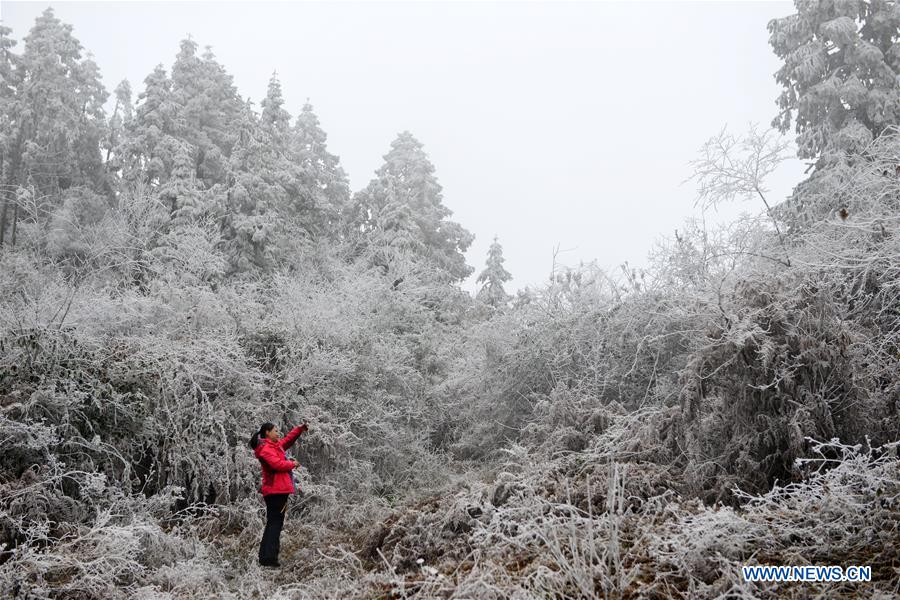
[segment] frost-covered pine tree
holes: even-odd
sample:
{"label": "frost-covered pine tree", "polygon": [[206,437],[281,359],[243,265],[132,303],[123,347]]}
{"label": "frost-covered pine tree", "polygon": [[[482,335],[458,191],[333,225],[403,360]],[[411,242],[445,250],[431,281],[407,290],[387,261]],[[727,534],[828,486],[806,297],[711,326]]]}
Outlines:
{"label": "frost-covered pine tree", "polygon": [[434,174],[435,169],[424,151],[421,143],[408,132],[403,132],[392,142],[390,152],[384,156],[385,164],[376,171],[376,178],[354,198],[351,219],[352,228],[364,234],[364,245],[368,234],[386,230],[377,220],[390,202],[399,202],[407,205],[419,236],[423,258],[445,275],[449,281],[461,281],[473,271],[465,262],[464,253],[475,237],[460,225],[447,219],[453,213],[443,204],[442,189]]}
{"label": "frost-covered pine tree", "polygon": [[495,308],[503,306],[509,301],[510,297],[503,288],[503,284],[511,280],[512,276],[503,266],[504,260],[502,247],[496,236],[489,249],[486,267],[478,276],[477,283],[482,284],[476,296],[478,300]]}
{"label": "frost-covered pine tree", "polygon": [[132,95],[131,85],[127,80],[123,80],[116,88],[114,92],[116,99],[116,103],[112,114],[109,119],[107,137],[104,145],[106,152],[105,161],[109,163],[113,153],[121,141],[126,127],[130,122],[133,116]]}
{"label": "frost-covered pine tree", "polygon": [[255,268],[265,268],[268,264],[266,249],[278,225],[277,208],[286,202],[286,192],[271,172],[275,159],[271,144],[271,138],[261,124],[249,101],[244,104],[240,118],[236,142],[228,163],[228,183],[219,195],[220,203],[225,204],[222,219],[222,233],[231,270],[235,272],[245,272]]}
{"label": "frost-covered pine tree", "polygon": [[776,73],[776,79],[784,88],[778,100],[781,111],[772,123],[784,133],[795,125],[800,158],[818,158],[831,151],[857,152],[890,126],[900,124],[900,49],[900,10],[895,2],[883,0],[837,2],[797,2],[798,13],[769,21],[771,47],[784,64]]}
{"label": "frost-covered pine tree", "polygon": [[312,212],[317,230],[326,232],[330,235],[336,234],[342,212],[349,201],[350,195],[348,178],[341,165],[338,157],[328,152],[326,144],[327,136],[322,129],[311,104],[307,101],[303,106],[293,128],[292,153],[299,166],[301,185],[301,206]]}
{"label": "frost-covered pine tree", "polygon": [[[292,154],[291,114],[283,107],[285,103],[277,73],[273,73],[268,84],[266,96],[261,103],[262,109],[259,120],[259,130],[254,133],[258,149],[253,156],[245,154],[240,169],[252,169],[254,176],[265,182],[269,189],[268,194],[272,209],[278,211],[282,216],[299,215],[304,212],[299,209],[301,195],[299,170],[296,159]],[[243,140],[240,146],[243,152],[246,148],[246,112],[242,117],[242,130]],[[309,215],[303,215],[308,221]],[[239,163],[232,162],[232,167]]]}
{"label": "frost-covered pine tree", "polygon": [[[12,135],[13,113],[16,89],[16,64],[19,58],[11,51],[16,42],[9,36],[12,30],[0,24],[0,183],[6,189],[13,184],[13,177],[12,158],[9,153],[15,141]],[[2,204],[0,208],[0,247],[4,244],[6,237],[6,231],[11,218],[11,214],[15,209],[9,193],[4,193]]]}
{"label": "frost-covered pine tree", "polygon": [[790,131],[792,124],[797,135],[798,157],[816,160],[815,169],[809,178],[798,185],[791,198],[772,211],[785,221],[787,233],[796,233],[843,208],[827,190],[842,186],[855,172],[854,162],[867,159],[864,149],[890,127],[900,124],[900,5],[884,0],[841,2],[797,2],[797,14],[769,21],[770,43],[776,55],[785,62],[774,77],[784,88],[777,101],[781,111],[772,124],[783,133]]}
{"label": "frost-covered pine tree", "polygon": [[197,215],[199,210],[200,192],[197,188],[192,158],[192,148],[184,142],[175,155],[172,177],[159,189],[159,198],[169,211],[173,226],[184,225]]}
{"label": "frost-covered pine tree", "polygon": [[273,73],[268,84],[267,95],[261,103],[261,117],[260,122],[262,127],[272,138],[279,150],[286,150],[288,143],[291,115],[284,107],[284,102],[281,85],[276,73]]}
{"label": "frost-covered pine tree", "polygon": [[175,122],[177,118],[178,109],[171,92],[171,82],[164,68],[160,63],[144,80],[144,91],[139,94],[134,112],[134,118],[124,125],[123,135],[117,148],[113,151],[112,164],[113,168],[120,169],[123,183],[130,184],[137,182],[144,182],[154,187],[164,184],[172,173],[175,157],[181,146],[175,136]]}
{"label": "frost-covered pine tree", "polygon": [[34,198],[44,198],[54,203],[61,202],[60,193],[73,186],[91,186],[99,190],[104,186],[105,170],[101,158],[101,140],[105,137],[106,121],[103,105],[108,95],[100,80],[99,70],[93,60],[82,57],[82,45],[72,34],[72,27],[56,18],[52,9],[48,7],[37,20],[25,39],[24,51],[17,65],[15,79],[18,83],[14,101],[9,108],[14,122],[6,167],[9,183],[17,185],[34,185]]}
{"label": "frost-covered pine tree", "polygon": [[178,108],[175,136],[197,148],[197,153],[194,157],[196,176],[207,187],[224,182],[227,176],[227,161],[234,144],[241,107],[241,102],[231,77],[215,59],[214,55],[208,47],[201,58],[197,56],[197,43],[190,39],[186,39],[181,42],[180,50],[172,69],[171,97]]}

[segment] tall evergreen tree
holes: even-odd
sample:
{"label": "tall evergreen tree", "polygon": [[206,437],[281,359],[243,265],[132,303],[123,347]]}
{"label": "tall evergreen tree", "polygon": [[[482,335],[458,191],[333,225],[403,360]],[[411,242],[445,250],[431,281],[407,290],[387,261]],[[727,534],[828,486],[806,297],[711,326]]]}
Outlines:
{"label": "tall evergreen tree", "polygon": [[158,64],[144,80],[145,89],[139,96],[133,119],[124,125],[124,132],[118,148],[114,152],[113,161],[114,167],[121,168],[123,179],[127,182],[143,181],[156,188],[166,182],[174,167],[175,156],[182,146],[175,137],[176,128],[175,123],[178,116],[178,107],[172,97],[171,83],[163,66]]}
{"label": "tall evergreen tree", "polygon": [[509,301],[510,297],[503,288],[504,283],[511,280],[512,276],[503,266],[504,261],[502,248],[496,236],[489,249],[486,267],[479,275],[476,282],[482,285],[477,294],[477,299],[495,308],[505,305]]}
{"label": "tall evergreen tree", "polygon": [[228,157],[235,142],[235,136],[241,108],[241,102],[231,77],[216,60],[211,50],[207,48],[202,58],[197,56],[197,45],[191,38],[181,41],[180,49],[172,69],[171,87],[172,99],[178,110],[174,135],[180,140],[187,142],[196,148],[194,159],[196,178],[207,187],[226,181]]}
{"label": "tall evergreen tree", "polygon": [[793,126],[797,134],[798,157],[816,159],[815,169],[809,178],[798,185],[789,200],[774,208],[773,213],[785,223],[787,232],[792,235],[840,209],[833,194],[819,192],[840,186],[854,170],[853,162],[863,159],[862,150],[890,126],[900,126],[900,6],[889,0],[851,0],[847,1],[797,2],[797,14],[773,20],[768,25],[771,46],[784,63],[776,74],[776,79],[784,88],[778,100],[781,112],[772,122],[783,134]]}
{"label": "tall evergreen tree", "polygon": [[159,198],[168,210],[173,228],[186,223],[199,214],[201,209],[200,204],[201,193],[197,185],[192,157],[192,148],[184,142],[175,155],[172,176],[159,188]]}
{"label": "tall evergreen tree", "polygon": [[395,191],[392,181],[388,180],[384,192],[386,201],[377,210],[372,219],[374,228],[369,234],[376,265],[384,269],[386,275],[395,262],[410,256],[421,255],[426,252],[421,231],[412,213],[412,207]]}
{"label": "tall evergreen tree", "polygon": [[14,168],[11,155],[11,149],[17,145],[13,115],[16,91],[18,84],[16,66],[18,59],[12,50],[16,43],[10,36],[12,30],[0,24],[0,205],[0,247],[4,244],[6,237],[6,231],[14,212],[15,188],[12,175]]}
{"label": "tall evergreen tree", "polygon": [[888,0],[852,0],[844,1],[796,2],[798,13],[783,18],[773,19],[768,25],[771,46],[784,63],[776,74],[776,79],[784,88],[777,102],[782,111],[773,121],[773,126],[786,133],[795,124],[800,158],[819,158],[827,153],[859,150],[889,126],[900,124],[900,10],[895,2]]}
{"label": "tall evergreen tree", "polygon": [[[80,175],[76,183],[89,187],[106,195],[111,195],[114,187],[110,173],[103,161],[101,148],[108,137],[108,122],[103,106],[109,95],[102,84],[100,70],[93,58],[93,54],[88,52],[86,58],[79,63],[79,72],[76,81],[76,97],[81,108],[81,123],[83,127],[78,137],[73,141],[75,157],[79,159],[77,166]],[[90,115],[89,119],[85,119],[85,115]]]}
{"label": "tall evergreen tree", "polygon": [[293,154],[291,123],[291,115],[284,107],[281,85],[274,72],[268,84],[266,96],[261,103],[262,109],[259,120],[260,129],[256,134],[259,150],[253,161],[255,173],[272,188],[270,195],[273,203],[270,208],[279,212],[283,218],[292,215],[302,193],[300,178],[300,169],[297,159]]}
{"label": "tall evergreen tree", "polygon": [[13,142],[10,147],[7,185],[33,185],[35,197],[59,203],[61,192],[79,184],[101,190],[106,180],[100,152],[101,142],[105,135],[106,122],[103,105],[108,95],[100,81],[99,71],[93,60],[81,56],[82,45],[72,34],[72,28],[55,17],[52,9],[47,8],[37,20],[25,39],[24,50],[19,63],[18,87],[11,111],[13,123]]}
{"label": "tall evergreen tree", "polygon": [[[19,57],[11,50],[17,42],[9,36],[13,30],[0,24],[0,160],[6,161],[10,136],[13,127],[12,114],[16,91],[18,85],[16,68]],[[7,167],[4,161],[0,166],[0,174]]]}
{"label": "tall evergreen tree", "polygon": [[398,203],[408,208],[416,235],[423,249],[421,258],[429,262],[447,277],[448,281],[457,282],[467,277],[473,270],[465,262],[464,253],[475,237],[460,225],[447,219],[452,213],[442,202],[441,188],[434,174],[434,168],[424,151],[422,145],[408,132],[402,132],[392,144],[390,152],[384,157],[385,164],[376,171],[376,178],[354,198],[351,220],[352,228],[363,234],[363,245],[376,240],[371,234],[377,231],[385,231],[385,226],[378,221],[385,212],[385,207],[392,203]]}
{"label": "tall evergreen tree", "polygon": [[107,138],[105,142],[106,154],[105,162],[109,163],[113,153],[119,145],[122,139],[125,129],[129,124],[133,116],[133,109],[131,99],[132,92],[130,84],[127,80],[123,80],[116,88],[114,92],[116,99],[116,103],[112,114],[109,120]]}
{"label": "tall evergreen tree", "polygon": [[229,175],[227,186],[222,197],[224,206],[222,220],[223,238],[232,273],[268,268],[269,262],[266,251],[278,226],[277,207],[285,203],[285,190],[275,180],[271,168],[274,163],[270,142],[248,100],[241,112],[236,142],[228,163]]}
{"label": "tall evergreen tree", "polygon": [[307,100],[294,124],[292,140],[293,154],[300,170],[300,196],[295,207],[295,212],[305,212],[316,225],[317,229],[333,235],[337,233],[341,214],[348,202],[350,197],[348,178],[341,166],[338,157],[328,152],[326,143],[327,135],[322,129],[311,104]]}
{"label": "tall evergreen tree", "polygon": [[282,151],[287,150],[291,116],[285,108],[281,85],[277,77],[277,73],[273,73],[268,85],[266,98],[261,103],[262,110],[261,115],[261,124],[267,131]]}

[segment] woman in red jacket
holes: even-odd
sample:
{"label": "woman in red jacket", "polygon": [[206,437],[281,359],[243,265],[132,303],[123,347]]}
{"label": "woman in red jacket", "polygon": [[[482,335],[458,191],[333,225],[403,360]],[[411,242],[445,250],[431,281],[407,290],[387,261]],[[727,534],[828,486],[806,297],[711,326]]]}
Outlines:
{"label": "woman in red jacket", "polygon": [[279,567],[278,557],[280,546],[280,536],[289,495],[296,491],[292,470],[300,466],[296,460],[288,460],[285,453],[302,433],[309,429],[306,423],[294,428],[283,438],[274,424],[268,422],[261,425],[260,430],[251,436],[249,444],[262,466],[262,481],[261,490],[267,507],[267,520],[259,551],[259,565],[270,567]]}

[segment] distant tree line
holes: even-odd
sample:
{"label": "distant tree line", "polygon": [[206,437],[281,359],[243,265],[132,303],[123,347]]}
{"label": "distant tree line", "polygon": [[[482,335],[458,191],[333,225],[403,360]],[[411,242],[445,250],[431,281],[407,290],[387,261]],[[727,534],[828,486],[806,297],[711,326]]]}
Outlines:
{"label": "distant tree line", "polygon": [[277,74],[273,73],[259,111],[238,93],[231,76],[207,46],[201,53],[196,40],[184,39],[169,72],[161,63],[147,77],[135,100],[129,81],[122,81],[114,90],[115,103],[110,116],[103,108],[110,96],[101,81],[99,68],[71,31],[48,7],[25,38],[23,53],[16,54],[10,28],[0,26],[0,175],[2,183],[0,246],[16,246],[24,224],[47,234],[52,228],[65,238],[80,222],[101,220],[126,194],[147,193],[165,209],[155,244],[160,244],[199,222],[215,223],[215,247],[226,256],[225,275],[270,272],[284,262],[284,239],[347,242],[354,247],[354,257],[365,256],[388,276],[401,254],[431,272],[437,281],[455,284],[472,274],[464,256],[475,236],[450,218],[434,169],[420,142],[407,131],[397,135],[370,185],[353,195],[339,158],[327,150],[327,138],[309,101],[303,104],[295,118],[288,110]]}

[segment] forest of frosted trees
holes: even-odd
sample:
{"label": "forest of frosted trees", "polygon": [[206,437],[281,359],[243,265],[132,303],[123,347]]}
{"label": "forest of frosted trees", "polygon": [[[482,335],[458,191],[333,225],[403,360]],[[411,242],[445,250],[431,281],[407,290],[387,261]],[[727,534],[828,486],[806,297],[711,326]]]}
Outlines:
{"label": "forest of frosted trees", "polygon": [[[45,10],[19,44],[0,27],[0,596],[27,598],[329,598],[896,597],[900,586],[900,4],[886,0],[797,1],[797,13],[769,22],[770,45],[782,63],[772,129],[711,136],[692,166],[700,207],[748,199],[757,212],[714,230],[695,218],[653,248],[648,269],[557,269],[546,286],[510,293],[500,235],[477,270],[464,260],[474,235],[453,219],[426,149],[409,131],[397,134],[369,185],[354,193],[310,103],[292,110],[274,74],[258,107],[240,96],[226,67],[191,38],[182,41],[172,64],[157,66],[136,90],[125,80],[110,93],[70,27]],[[267,419],[287,427],[310,422],[295,451],[303,493],[292,500],[282,539],[283,569],[264,573],[255,561],[265,511],[259,496],[259,466],[246,440]],[[872,582],[747,583],[741,565],[871,565]],[[766,192],[765,178],[793,151],[811,166],[788,200],[778,203]],[[463,292],[460,282],[477,273],[478,294]]]}

